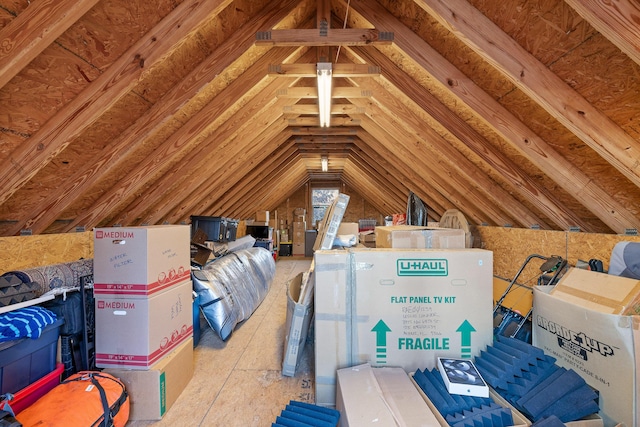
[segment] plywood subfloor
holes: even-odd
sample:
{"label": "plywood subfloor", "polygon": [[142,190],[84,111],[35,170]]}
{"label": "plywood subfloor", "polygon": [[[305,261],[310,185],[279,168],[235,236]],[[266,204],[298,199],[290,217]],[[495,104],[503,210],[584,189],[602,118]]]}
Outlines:
{"label": "plywood subfloor", "polygon": [[306,346],[295,377],[286,377],[281,374],[285,330],[286,308],[286,283],[298,273],[310,269],[311,258],[282,257],[277,261],[275,278],[267,297],[250,318],[237,327],[231,337],[224,343],[202,318],[202,335],[194,354],[195,374],[176,402],[160,421],[130,421],[126,427],[159,426],[188,426],[269,427],[291,399],[314,403],[313,348],[310,343]]}

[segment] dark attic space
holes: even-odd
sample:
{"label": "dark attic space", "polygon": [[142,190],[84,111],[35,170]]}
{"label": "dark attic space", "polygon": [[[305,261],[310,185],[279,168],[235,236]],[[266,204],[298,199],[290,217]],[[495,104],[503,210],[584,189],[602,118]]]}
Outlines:
{"label": "dark attic space", "polygon": [[0,0],[0,427],[59,426],[416,427],[433,426],[640,427],[639,317],[640,309],[640,3],[636,0],[605,2],[573,0],[272,0]]}

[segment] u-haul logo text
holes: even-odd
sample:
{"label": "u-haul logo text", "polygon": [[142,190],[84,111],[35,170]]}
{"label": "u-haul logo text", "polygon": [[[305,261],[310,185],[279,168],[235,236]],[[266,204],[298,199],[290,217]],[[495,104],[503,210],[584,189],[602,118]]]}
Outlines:
{"label": "u-haul logo text", "polygon": [[101,239],[105,238],[110,239],[130,239],[134,237],[134,231],[113,231],[97,230],[95,235],[96,239]]}
{"label": "u-haul logo text", "polygon": [[590,337],[583,332],[579,332],[573,331],[561,325],[551,321],[541,316],[537,316],[536,322],[539,327],[557,336],[561,347],[566,348],[570,345],[589,352],[595,352],[600,354],[605,357],[614,355],[614,351],[613,347]]}
{"label": "u-haul logo text", "polygon": [[445,259],[397,259],[397,276],[448,276],[448,261]]}

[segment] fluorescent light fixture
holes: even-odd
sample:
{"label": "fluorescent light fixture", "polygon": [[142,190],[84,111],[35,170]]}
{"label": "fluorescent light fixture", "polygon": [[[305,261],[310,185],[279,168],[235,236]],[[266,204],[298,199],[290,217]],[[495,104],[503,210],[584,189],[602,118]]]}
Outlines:
{"label": "fluorescent light fixture", "polygon": [[322,156],[321,159],[321,166],[322,172],[327,172],[328,170],[328,157],[326,156]]}
{"label": "fluorescent light fixture", "polygon": [[331,105],[332,68],[332,63],[318,62],[317,65],[317,74],[318,96],[320,127],[330,127]]}

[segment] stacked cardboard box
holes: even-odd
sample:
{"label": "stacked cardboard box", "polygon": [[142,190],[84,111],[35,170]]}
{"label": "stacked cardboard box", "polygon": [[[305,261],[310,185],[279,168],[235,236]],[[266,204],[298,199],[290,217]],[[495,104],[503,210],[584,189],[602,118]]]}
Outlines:
{"label": "stacked cardboard box", "polygon": [[[96,348],[96,367],[109,369],[139,393],[131,393],[131,419],[160,419],[172,402],[167,396],[179,394],[193,374],[193,323],[192,286],[190,272],[190,226],[178,225],[159,226],[114,228],[97,228],[94,235],[94,277]],[[134,384],[156,382],[158,393],[145,393],[145,388]],[[169,371],[176,371],[180,374],[163,374]]]}
{"label": "stacked cardboard box", "polygon": [[302,220],[293,223],[292,244],[293,245],[292,250],[294,256],[304,256],[305,252],[306,223],[306,221]]}

